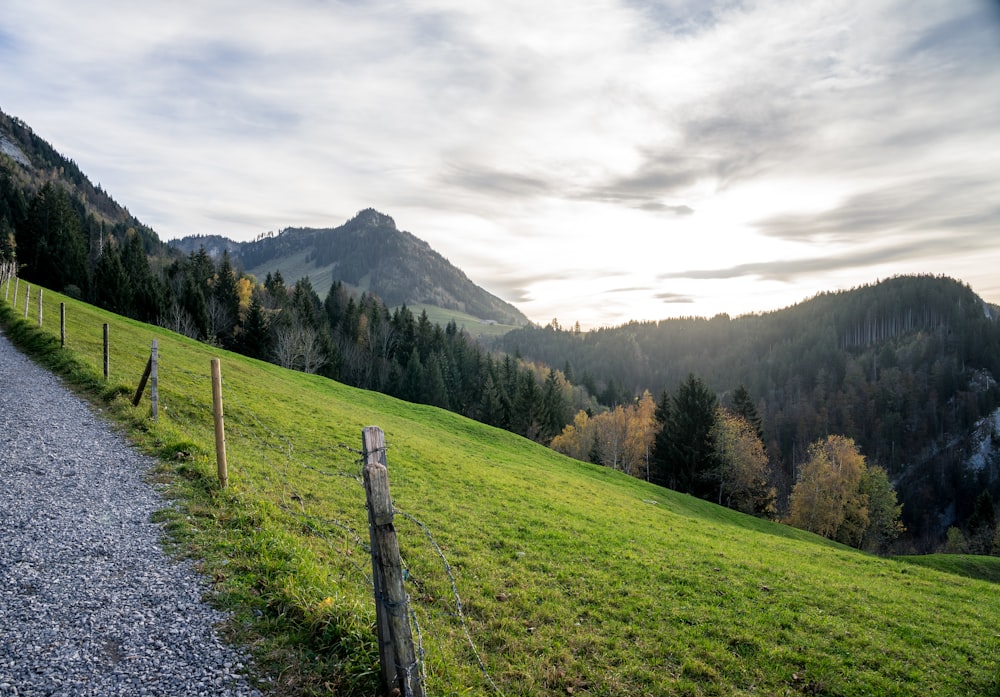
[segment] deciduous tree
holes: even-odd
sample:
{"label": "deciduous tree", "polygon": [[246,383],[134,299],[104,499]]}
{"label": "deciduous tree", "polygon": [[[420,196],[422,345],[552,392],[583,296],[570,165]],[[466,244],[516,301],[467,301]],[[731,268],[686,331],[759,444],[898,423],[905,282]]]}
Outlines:
{"label": "deciduous tree", "polygon": [[774,513],[775,490],[768,482],[768,459],[762,442],[753,424],[742,416],[721,408],[718,412],[718,425],[716,435],[716,442],[718,466],[718,503],[748,514],[768,516]]}

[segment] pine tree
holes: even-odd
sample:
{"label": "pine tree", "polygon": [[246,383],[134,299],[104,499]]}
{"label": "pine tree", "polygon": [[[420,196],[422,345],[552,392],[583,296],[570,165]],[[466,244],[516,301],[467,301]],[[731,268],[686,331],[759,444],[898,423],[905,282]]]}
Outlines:
{"label": "pine tree", "polygon": [[671,410],[671,399],[668,391],[664,389],[656,406],[655,413],[656,429],[652,452],[652,481],[662,486],[671,487],[673,482],[668,463],[670,456],[671,447],[669,426]]}
{"label": "pine tree", "polygon": [[228,251],[224,251],[219,266],[216,281],[211,291],[220,313],[220,319],[216,327],[216,335],[224,345],[232,345],[233,339],[233,332],[240,319],[239,311],[240,301],[239,297],[238,280],[232,266],[229,256]]}
{"label": "pine tree", "polygon": [[124,248],[121,255],[121,261],[131,292],[128,315],[145,322],[156,322],[162,311],[162,301],[159,287],[150,270],[148,258],[139,235],[134,229],[130,228],[126,233]]}
{"label": "pine tree", "polygon": [[98,306],[119,314],[127,314],[132,305],[132,291],[123,265],[116,244],[106,245],[95,270],[94,287],[94,301]]}
{"label": "pine tree", "polygon": [[417,403],[421,402],[423,390],[424,376],[424,369],[417,348],[413,347],[410,356],[405,365],[400,383],[399,397],[405,400]]}
{"label": "pine tree", "polygon": [[548,442],[562,431],[567,422],[567,408],[561,385],[555,370],[551,368],[547,375],[542,392],[541,420],[539,437],[542,442]]}
{"label": "pine tree", "polygon": [[671,406],[667,429],[668,446],[662,462],[671,488],[701,497],[707,497],[717,490],[715,484],[717,477],[717,452],[715,446],[715,434],[717,415],[717,399],[700,378],[691,375],[680,385]]}
{"label": "pine tree", "polygon": [[444,378],[439,354],[435,352],[430,354],[424,370],[424,381],[421,402],[427,404],[445,409],[450,409],[450,401]]}
{"label": "pine tree", "polygon": [[254,292],[249,307],[237,338],[237,350],[245,355],[260,359],[268,359],[271,354],[271,336],[269,330],[269,323],[262,304],[259,293]]}
{"label": "pine tree", "polygon": [[752,398],[746,387],[741,383],[732,394],[733,411],[736,415],[740,416],[746,420],[755,430],[758,438],[763,442],[764,438],[762,426],[762,420],[759,414]]}

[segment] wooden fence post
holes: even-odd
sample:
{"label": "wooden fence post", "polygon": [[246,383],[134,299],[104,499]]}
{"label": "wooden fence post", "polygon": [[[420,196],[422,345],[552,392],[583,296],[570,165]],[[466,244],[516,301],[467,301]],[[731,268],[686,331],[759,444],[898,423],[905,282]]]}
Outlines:
{"label": "wooden fence post", "polygon": [[27,319],[29,306],[30,294],[30,284],[26,284],[26,289],[24,306],[23,317],[25,319]]}
{"label": "wooden fence post", "polygon": [[64,347],[66,338],[66,324],[65,303],[60,301],[60,334],[61,346]]}
{"label": "wooden fence post", "polygon": [[[19,277],[15,277],[14,291],[12,303],[12,309],[16,308],[17,293],[19,284]],[[6,296],[5,299],[6,301]]]}
{"label": "wooden fence post", "polygon": [[41,327],[43,326],[43,289],[40,287],[38,291],[38,326]]}
{"label": "wooden fence post", "polygon": [[404,697],[423,697],[423,687],[419,678],[419,668],[413,643],[397,537],[393,524],[394,512],[389,490],[384,434],[380,428],[372,426],[362,430],[363,454],[365,463],[363,473],[369,517],[371,547],[381,667],[382,688],[386,694],[398,694]]}
{"label": "wooden fence post", "polygon": [[150,376],[152,368],[152,356],[150,356],[141,376],[135,393],[133,397],[132,404],[136,408],[139,404],[144,390]]}
{"label": "wooden fence post", "polygon": [[151,414],[154,421],[158,419],[158,347],[157,340],[153,338],[151,346],[150,356],[145,367],[132,402],[133,407],[138,407],[147,382],[151,383]]}
{"label": "wooden fence post", "polygon": [[105,381],[107,381],[109,377],[109,324],[104,322],[103,327],[103,372]]}
{"label": "wooden fence post", "polygon": [[228,483],[228,469],[226,453],[222,392],[221,364],[219,358],[211,359],[211,372],[213,399],[213,411],[215,427],[215,434],[218,476],[221,488],[225,488]]}

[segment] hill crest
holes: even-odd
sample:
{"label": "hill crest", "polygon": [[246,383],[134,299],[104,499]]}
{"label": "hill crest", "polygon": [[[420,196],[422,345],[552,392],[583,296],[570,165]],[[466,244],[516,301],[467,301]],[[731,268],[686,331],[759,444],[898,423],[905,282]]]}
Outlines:
{"label": "hill crest", "polygon": [[289,227],[276,234],[264,234],[249,242],[235,242],[219,236],[193,236],[171,241],[169,245],[186,253],[196,252],[202,245],[210,255],[219,256],[226,250],[235,263],[259,278],[279,271],[288,285],[307,275],[315,288],[323,292],[335,281],[340,281],[358,291],[375,294],[388,306],[410,305],[429,305],[472,315],[484,321],[521,326],[528,324],[528,318],[513,305],[495,296],[476,284],[425,241],[406,231],[399,229],[391,216],[368,207],[338,227],[329,228]]}

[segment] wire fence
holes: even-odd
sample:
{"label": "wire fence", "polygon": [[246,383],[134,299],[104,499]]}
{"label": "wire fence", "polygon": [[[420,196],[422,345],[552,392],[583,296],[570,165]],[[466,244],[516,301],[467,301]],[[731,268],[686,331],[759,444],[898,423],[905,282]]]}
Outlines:
{"label": "wire fence", "polygon": [[[253,397],[227,385],[223,363],[223,386],[226,447],[230,451],[231,481],[240,491],[260,500],[272,501],[292,520],[303,535],[321,543],[324,557],[340,570],[340,582],[365,590],[374,603],[374,583],[370,563],[371,553],[362,472],[364,465],[363,451],[341,440],[323,444],[321,433],[293,439],[284,434]],[[408,555],[419,554],[425,559],[437,559],[440,571],[450,590],[451,600],[445,604],[409,602],[408,615],[416,637],[416,665],[406,668],[417,672],[423,695],[428,693],[428,656],[434,654],[435,666],[448,664],[438,638],[451,634],[457,626],[484,684],[496,694],[503,694],[482,658],[465,611],[456,575],[431,527],[412,514],[393,505],[397,520],[413,525],[417,534],[402,535]],[[207,360],[204,372],[187,369],[171,356],[171,348],[159,346],[160,422],[178,427],[195,443],[210,442],[213,427],[211,377]],[[426,584],[403,558],[403,568],[409,597]],[[17,282],[16,277],[10,273],[0,278],[1,301]],[[14,296],[13,310],[20,310],[21,298]],[[183,459],[191,454],[180,452],[177,457]],[[25,313],[30,300],[25,293]],[[427,553],[419,551],[420,545],[426,545]]]}

